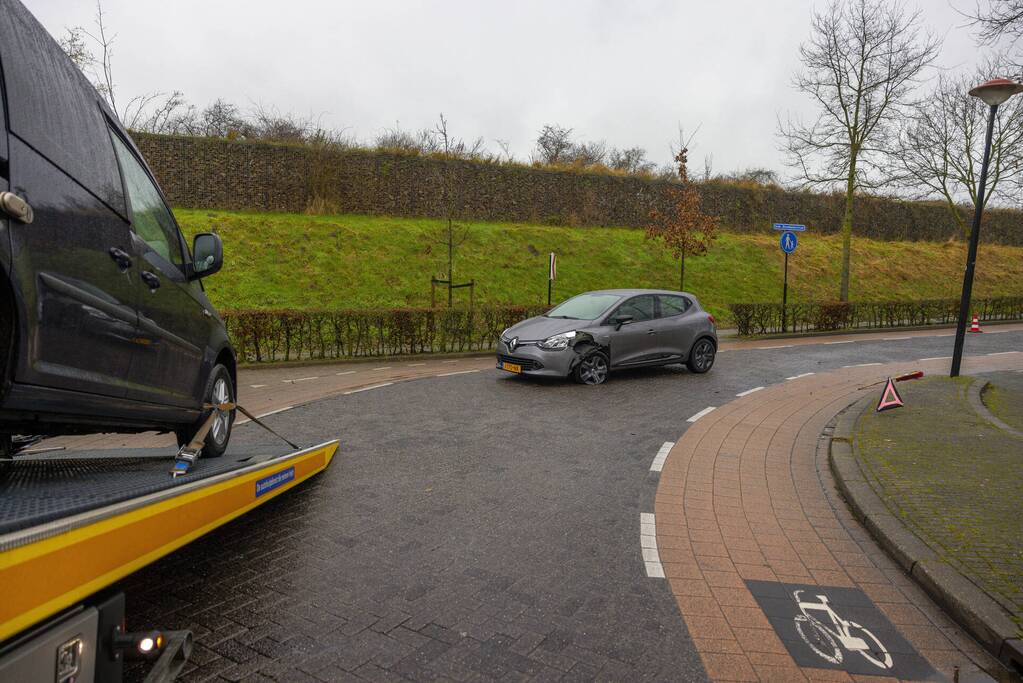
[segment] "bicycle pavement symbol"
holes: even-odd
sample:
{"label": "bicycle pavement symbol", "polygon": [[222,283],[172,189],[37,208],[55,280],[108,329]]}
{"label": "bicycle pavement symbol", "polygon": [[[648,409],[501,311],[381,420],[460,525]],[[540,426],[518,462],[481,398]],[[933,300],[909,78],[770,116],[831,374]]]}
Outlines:
{"label": "bicycle pavement symbol", "polygon": [[935,676],[936,672],[877,607],[861,589],[772,582],[750,580],[745,583],[797,665],[806,667],[839,669],[851,674],[889,676],[894,678],[926,680]]}

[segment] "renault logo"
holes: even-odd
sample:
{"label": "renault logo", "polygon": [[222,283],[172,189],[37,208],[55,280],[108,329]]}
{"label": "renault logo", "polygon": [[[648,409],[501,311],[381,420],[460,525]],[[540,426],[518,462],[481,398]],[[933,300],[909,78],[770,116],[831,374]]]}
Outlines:
{"label": "renault logo", "polygon": [[510,351],[514,351],[515,350],[517,346],[519,341],[518,337],[514,337],[508,342],[508,346]]}

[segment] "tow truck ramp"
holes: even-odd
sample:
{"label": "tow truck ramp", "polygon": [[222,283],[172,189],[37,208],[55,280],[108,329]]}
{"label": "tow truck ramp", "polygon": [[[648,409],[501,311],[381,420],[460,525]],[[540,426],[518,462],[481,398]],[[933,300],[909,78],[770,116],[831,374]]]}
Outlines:
{"label": "tow truck ramp", "polygon": [[104,592],[116,581],[287,491],[329,467],[339,443],[335,440],[289,453],[201,460],[188,475],[172,478],[166,452],[111,451],[16,460],[0,481],[0,648],[0,681],[56,681],[62,683],[120,680],[125,658],[151,659],[154,664],[146,681],[172,680],[186,660],[192,635],[155,629],[133,633],[124,632],[124,594]]}

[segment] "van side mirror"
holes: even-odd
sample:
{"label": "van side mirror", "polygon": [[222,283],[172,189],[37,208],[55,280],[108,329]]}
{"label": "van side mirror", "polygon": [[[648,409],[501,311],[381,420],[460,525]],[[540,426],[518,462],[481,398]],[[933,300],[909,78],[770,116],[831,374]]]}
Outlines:
{"label": "van side mirror", "polygon": [[213,275],[223,267],[223,248],[221,238],[213,233],[200,233],[195,236],[193,243],[193,262],[190,268],[189,279],[194,280]]}
{"label": "van side mirror", "polygon": [[616,331],[620,330],[623,325],[633,322],[635,316],[627,315],[620,315],[612,318],[609,322],[615,326]]}

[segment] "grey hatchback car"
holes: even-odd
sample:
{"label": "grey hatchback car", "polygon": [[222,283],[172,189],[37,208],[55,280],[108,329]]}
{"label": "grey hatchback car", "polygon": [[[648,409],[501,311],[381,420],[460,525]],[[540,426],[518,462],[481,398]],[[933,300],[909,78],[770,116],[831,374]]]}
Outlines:
{"label": "grey hatchback car", "polygon": [[611,370],[637,367],[684,363],[692,373],[706,373],[714,363],[718,343],[714,318],[704,311],[693,294],[668,290],[617,289],[583,293],[564,302],[543,315],[525,320],[505,330],[499,339],[497,351],[497,368],[514,373],[540,376],[571,377],[583,384],[602,384]]}

